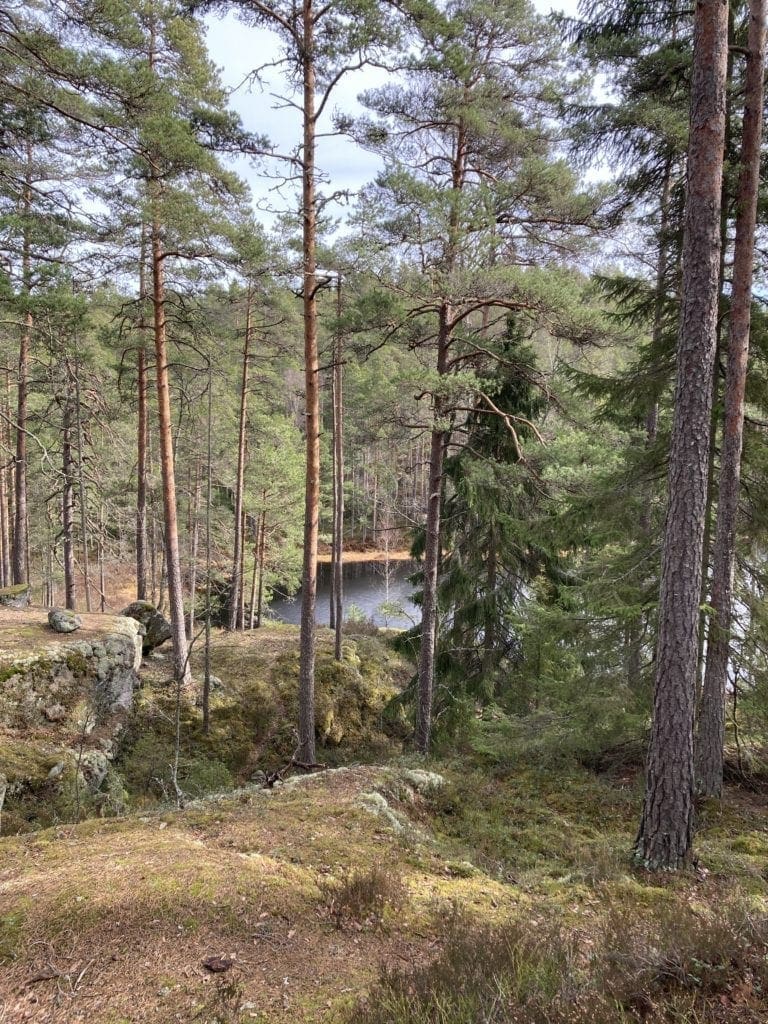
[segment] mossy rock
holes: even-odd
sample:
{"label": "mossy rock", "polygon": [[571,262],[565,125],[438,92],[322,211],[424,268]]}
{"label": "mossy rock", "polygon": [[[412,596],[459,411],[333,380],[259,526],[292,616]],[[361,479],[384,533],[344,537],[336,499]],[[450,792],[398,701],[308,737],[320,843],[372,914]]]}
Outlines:
{"label": "mossy rock", "polygon": [[128,605],[120,614],[124,617],[131,618],[138,622],[144,629],[144,635],[142,641],[143,652],[145,656],[170,639],[172,634],[171,625],[152,603],[144,600],[137,600]]}
{"label": "mossy rock", "polygon": [[31,587],[27,584],[19,584],[10,587],[0,588],[0,607],[10,608],[19,610],[27,608],[31,602]]}

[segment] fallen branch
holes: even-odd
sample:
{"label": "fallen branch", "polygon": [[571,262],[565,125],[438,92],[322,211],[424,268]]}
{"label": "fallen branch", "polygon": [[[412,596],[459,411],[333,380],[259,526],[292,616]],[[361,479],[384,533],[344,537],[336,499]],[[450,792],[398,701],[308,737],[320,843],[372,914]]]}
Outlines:
{"label": "fallen branch", "polygon": [[277,782],[283,782],[286,774],[293,768],[297,768],[305,772],[326,770],[326,764],[314,762],[310,763],[297,760],[297,756],[300,748],[298,745],[293,754],[286,764],[274,771],[265,773],[265,779],[264,788],[273,788]]}

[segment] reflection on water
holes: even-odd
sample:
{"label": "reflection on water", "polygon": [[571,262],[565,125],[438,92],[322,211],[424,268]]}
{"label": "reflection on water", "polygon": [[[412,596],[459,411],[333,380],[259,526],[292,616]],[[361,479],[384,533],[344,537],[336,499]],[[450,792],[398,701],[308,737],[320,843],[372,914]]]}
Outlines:
{"label": "reflection on water", "polygon": [[[344,617],[349,617],[353,606],[361,611],[366,619],[372,619],[376,625],[400,628],[407,628],[420,620],[420,609],[413,604],[411,598],[414,588],[406,579],[414,570],[413,562],[392,560],[387,562],[350,562],[343,565],[344,583]],[[328,626],[329,620],[330,586],[331,568],[328,563],[320,563],[318,567],[318,585],[316,618],[318,623]],[[286,623],[300,624],[300,593],[293,598],[276,600],[270,604],[269,611],[274,617]]]}

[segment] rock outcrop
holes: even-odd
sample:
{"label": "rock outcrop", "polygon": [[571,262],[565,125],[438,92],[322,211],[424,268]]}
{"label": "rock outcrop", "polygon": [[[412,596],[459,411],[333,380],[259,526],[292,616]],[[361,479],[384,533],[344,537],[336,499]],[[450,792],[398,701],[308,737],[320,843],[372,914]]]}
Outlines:
{"label": "rock outcrop", "polygon": [[103,786],[109,770],[109,762],[133,702],[142,654],[140,626],[133,618],[83,613],[81,627],[73,634],[52,634],[45,610],[29,609],[24,612],[0,610],[0,789],[4,788],[3,833],[10,806],[14,815],[12,827],[23,827],[25,814],[51,808],[53,816],[63,816],[61,801],[75,801],[79,809],[85,794],[94,794]]}
{"label": "rock outcrop", "polygon": [[67,634],[75,631],[82,626],[82,621],[81,617],[72,611],[58,608],[53,608],[48,614],[48,624],[56,633]]}
{"label": "rock outcrop", "polygon": [[129,605],[122,611],[121,615],[137,621],[144,629],[142,645],[144,656],[150,653],[157,647],[171,638],[172,632],[171,625],[150,601],[137,600]]}
{"label": "rock outcrop", "polygon": [[0,608],[25,609],[31,604],[31,587],[27,584],[21,584],[2,588],[0,588]]}

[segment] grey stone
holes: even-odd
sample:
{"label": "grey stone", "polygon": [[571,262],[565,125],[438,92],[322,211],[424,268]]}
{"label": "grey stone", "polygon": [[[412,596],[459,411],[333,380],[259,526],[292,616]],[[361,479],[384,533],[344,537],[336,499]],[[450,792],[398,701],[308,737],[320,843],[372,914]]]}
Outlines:
{"label": "grey stone", "polygon": [[81,618],[73,612],[68,610],[54,608],[48,614],[48,623],[53,630],[59,633],[70,633],[80,628],[82,624]]}
{"label": "grey stone", "polygon": [[56,779],[61,776],[65,769],[65,762],[59,762],[52,767],[49,772],[47,778],[51,781]]}
{"label": "grey stone", "polygon": [[43,709],[43,715],[48,721],[54,723],[63,721],[66,717],[67,712],[63,705],[59,704],[55,704]]}
{"label": "grey stone", "polygon": [[85,752],[80,759],[79,768],[85,782],[91,792],[95,792],[100,788],[106,777],[109,766],[109,760],[104,752],[93,749]]}
{"label": "grey stone", "polygon": [[170,639],[172,634],[171,625],[149,601],[135,601],[125,608],[121,614],[137,621],[144,627],[145,633],[142,642],[143,654],[147,655],[163,643]]}
{"label": "grey stone", "polygon": [[26,583],[0,589],[0,606],[8,608],[19,609],[25,609],[31,602],[31,588]]}

